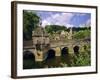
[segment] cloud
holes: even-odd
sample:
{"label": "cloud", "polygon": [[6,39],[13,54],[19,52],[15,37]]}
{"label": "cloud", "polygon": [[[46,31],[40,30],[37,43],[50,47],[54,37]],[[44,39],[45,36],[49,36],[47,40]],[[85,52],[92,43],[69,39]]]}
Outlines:
{"label": "cloud", "polygon": [[66,24],[67,27],[74,27],[74,25],[70,24]]}
{"label": "cloud", "polygon": [[46,20],[42,21],[42,26],[45,27],[45,25],[50,25],[51,23]]}
{"label": "cloud", "polygon": [[91,26],[91,19],[88,19],[86,23],[87,26]]}
{"label": "cloud", "polygon": [[56,14],[52,16],[54,20],[55,19],[57,21],[61,22],[65,21],[63,22],[68,21],[74,16],[72,13],[62,13],[60,14]]}
{"label": "cloud", "polygon": [[84,16],[88,14],[85,13],[78,13],[74,15],[78,16]]}
{"label": "cloud", "polygon": [[45,27],[47,25],[59,25],[63,26],[61,25],[68,27],[78,27],[81,26],[79,27],[90,26],[91,25],[90,16],[90,14],[84,13],[78,13],[64,12],[50,12],[52,11],[48,12],[40,11],[36,13],[39,15],[37,16],[40,16],[42,20],[42,26]]}
{"label": "cloud", "polygon": [[68,27],[73,25],[68,23],[70,22],[70,21],[74,15],[73,13],[55,13],[57,14],[52,14],[50,15],[46,18],[42,20],[42,26],[49,25],[47,24],[51,25],[49,24],[58,25],[64,25]]}
{"label": "cloud", "polygon": [[91,26],[91,19],[88,19],[86,22],[86,23],[78,25],[81,27],[87,27]]}

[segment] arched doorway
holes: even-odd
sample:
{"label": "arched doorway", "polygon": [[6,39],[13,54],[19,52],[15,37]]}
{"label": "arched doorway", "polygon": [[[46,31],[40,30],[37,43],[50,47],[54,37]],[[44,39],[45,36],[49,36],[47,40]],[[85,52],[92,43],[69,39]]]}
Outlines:
{"label": "arched doorway", "polygon": [[30,51],[24,51],[23,54],[23,69],[32,69],[34,67],[35,63],[35,55]]}
{"label": "arched doorway", "polygon": [[75,54],[79,54],[79,46],[74,46],[74,48],[73,49]]}
{"label": "arched doorway", "polygon": [[26,59],[31,59],[35,61],[35,55],[30,51],[24,51],[23,54],[23,59],[28,60]]}
{"label": "arched doorway", "polygon": [[50,59],[55,57],[55,50],[51,49],[49,51],[48,49],[47,55],[47,59]]}
{"label": "arched doorway", "polygon": [[68,47],[64,47],[63,49],[62,47],[61,54],[64,55],[65,55],[69,53]]}

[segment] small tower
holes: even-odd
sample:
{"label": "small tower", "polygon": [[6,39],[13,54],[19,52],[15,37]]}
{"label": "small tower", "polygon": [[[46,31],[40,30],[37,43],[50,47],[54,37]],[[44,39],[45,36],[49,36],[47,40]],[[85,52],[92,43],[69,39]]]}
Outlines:
{"label": "small tower", "polygon": [[37,27],[33,32],[32,30],[32,37],[33,45],[35,49],[36,53],[36,61],[43,61],[45,59],[46,55],[45,56],[46,52],[46,51],[48,51],[48,49],[50,46],[50,42],[48,33],[46,33],[45,29],[41,26],[42,24],[42,22],[40,21]]}
{"label": "small tower", "polygon": [[72,27],[71,27],[68,35],[68,39],[72,39]]}
{"label": "small tower", "polygon": [[42,45],[44,45],[45,43],[45,45],[50,43],[49,40],[49,35],[48,34],[42,26],[42,23],[41,18],[37,27],[33,32],[32,30],[32,40],[34,45],[38,44],[38,43]]}
{"label": "small tower", "polygon": [[42,21],[40,17],[39,22],[39,26],[42,26]]}

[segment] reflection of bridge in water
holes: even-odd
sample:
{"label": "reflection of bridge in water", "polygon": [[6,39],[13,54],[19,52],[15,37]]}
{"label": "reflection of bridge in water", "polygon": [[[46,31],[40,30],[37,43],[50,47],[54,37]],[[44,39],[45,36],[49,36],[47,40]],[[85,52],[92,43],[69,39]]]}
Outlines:
{"label": "reflection of bridge in water", "polygon": [[[27,52],[31,52],[34,56],[35,57],[35,61],[41,61],[45,60],[48,56],[54,52],[54,55],[56,56],[60,56],[63,54],[60,52],[64,51],[66,55],[67,53],[71,54],[76,53],[84,51],[89,44],[90,44],[90,40],[85,40],[87,39],[83,40],[75,40],[71,39],[64,41],[66,40],[62,41],[64,40],[50,40],[48,34],[42,29],[44,28],[40,28],[40,27],[38,28],[33,32],[32,36],[32,40],[28,41],[24,41],[23,46],[24,46],[23,49],[23,54],[26,55],[26,51]],[[27,53],[28,54],[30,53]]]}

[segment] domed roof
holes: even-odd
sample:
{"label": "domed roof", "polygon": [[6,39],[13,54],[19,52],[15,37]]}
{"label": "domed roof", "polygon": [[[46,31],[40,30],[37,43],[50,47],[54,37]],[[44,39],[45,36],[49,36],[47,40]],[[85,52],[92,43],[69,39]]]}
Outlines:
{"label": "domed roof", "polygon": [[45,30],[44,28],[40,27],[36,28],[32,33],[32,36],[39,37],[43,36],[46,37],[48,36],[48,34]]}

